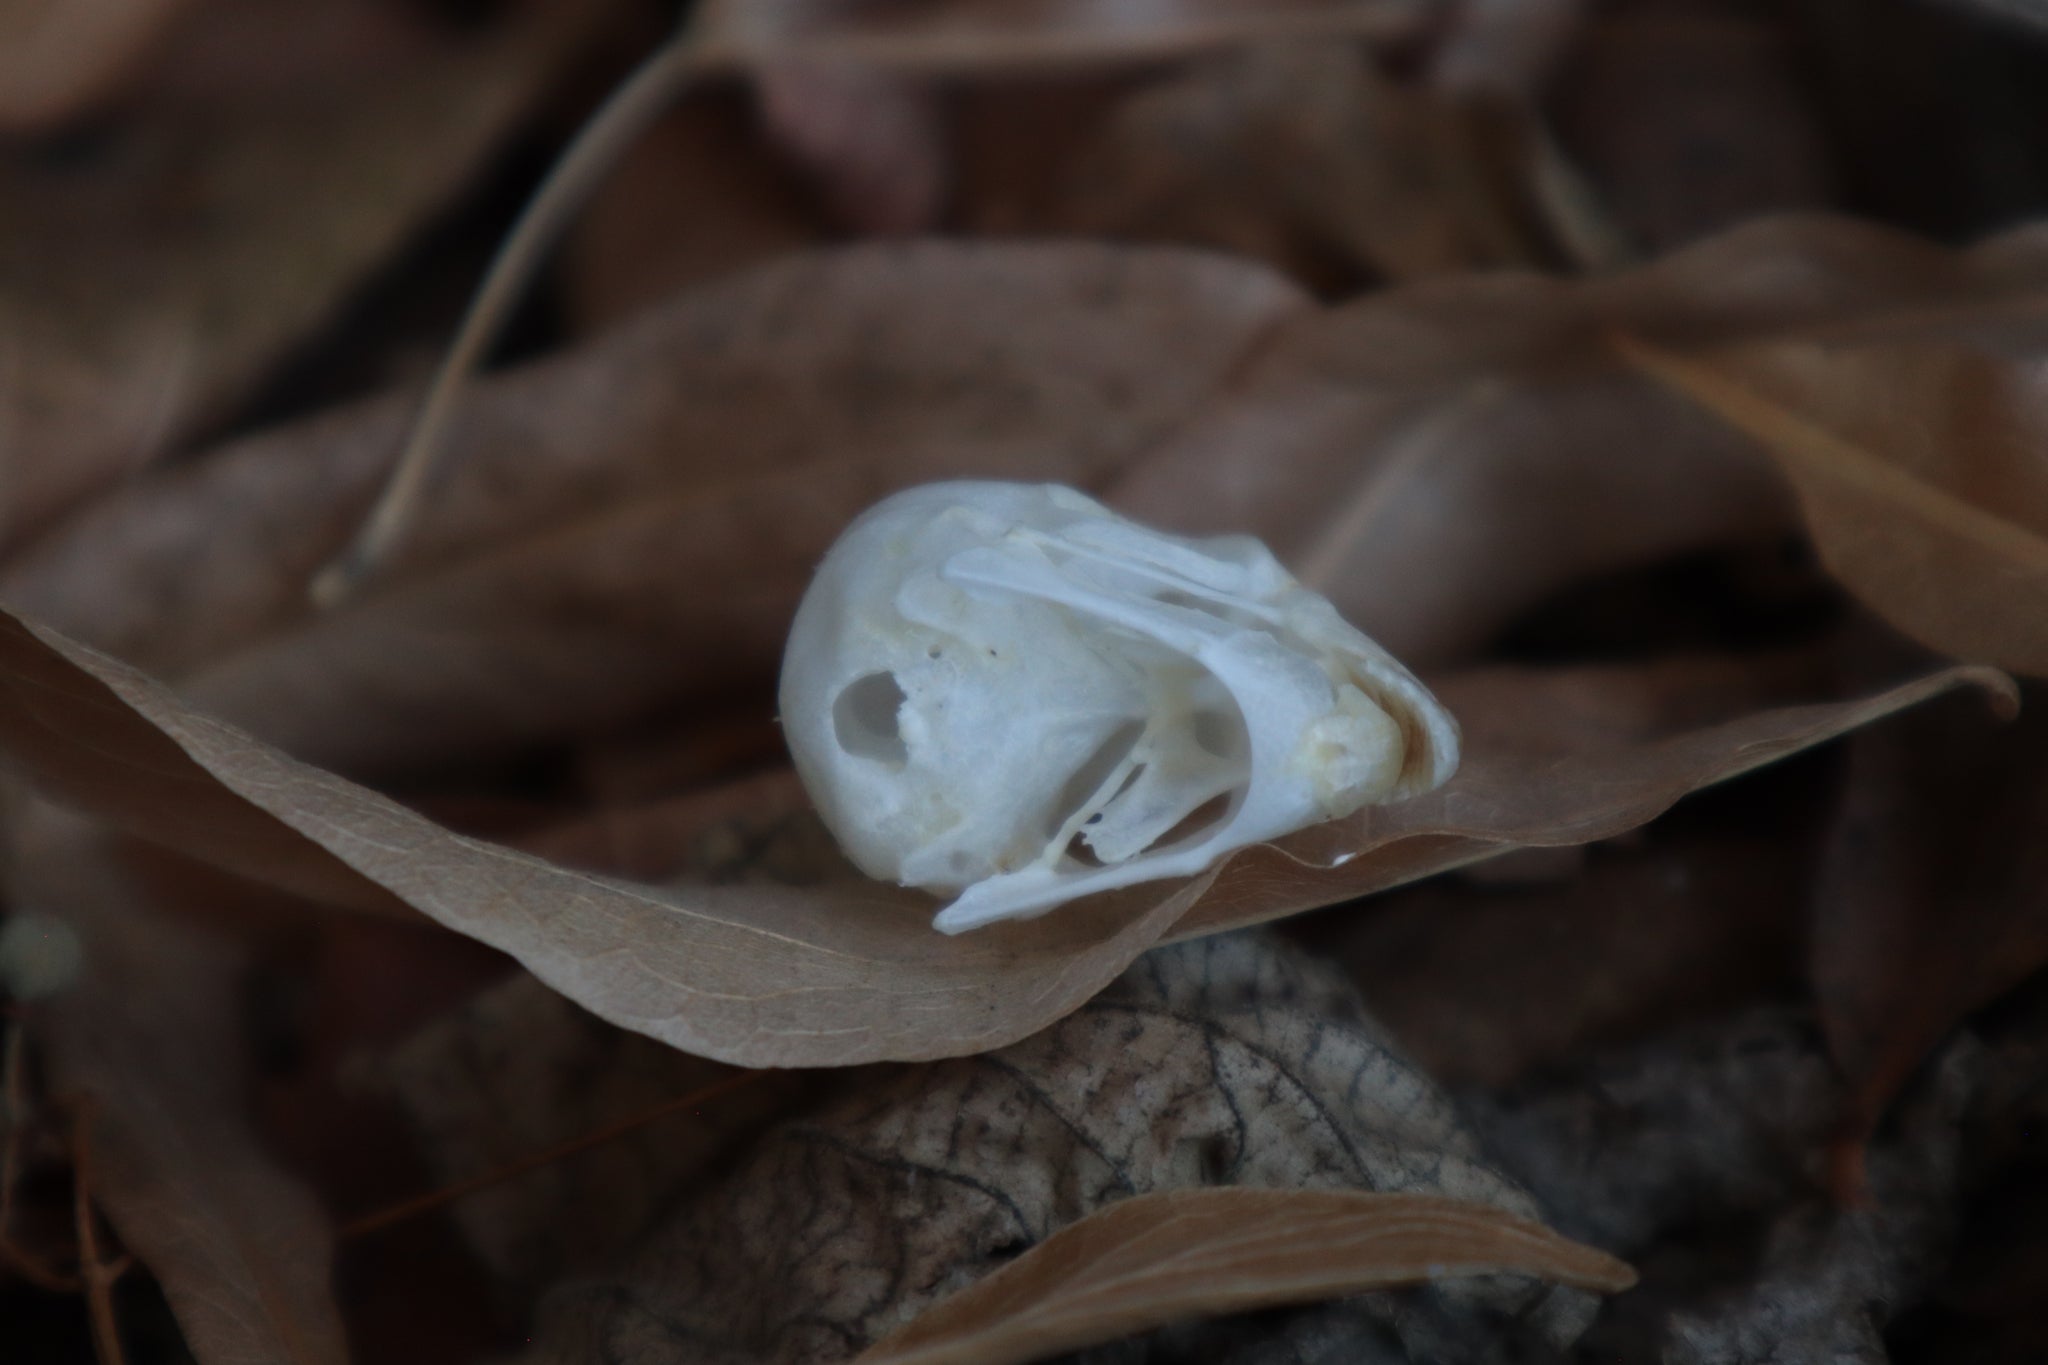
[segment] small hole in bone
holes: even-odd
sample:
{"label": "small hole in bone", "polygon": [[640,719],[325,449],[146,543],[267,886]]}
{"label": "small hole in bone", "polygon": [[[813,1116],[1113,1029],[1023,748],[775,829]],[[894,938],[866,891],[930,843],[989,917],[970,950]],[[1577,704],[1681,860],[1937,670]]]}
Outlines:
{"label": "small hole in bone", "polygon": [[1204,710],[1194,713],[1191,725],[1192,735],[1197,745],[1211,755],[1222,758],[1237,758],[1246,752],[1249,738],[1243,717],[1235,712]]}
{"label": "small hole in bone", "polygon": [[[1048,815],[1046,835],[1054,835],[1090,800],[1109,775],[1128,757],[1146,728],[1142,720],[1132,719],[1119,724],[1074,771],[1062,788]],[[1135,773],[1127,776],[1118,789],[1118,794],[1129,785]],[[1109,803],[1105,800],[1096,804],[1098,808]]]}
{"label": "small hole in bone", "polygon": [[850,754],[900,768],[907,763],[907,748],[900,734],[898,714],[907,697],[892,673],[880,672],[863,676],[841,690],[833,706],[834,732],[840,747]]}

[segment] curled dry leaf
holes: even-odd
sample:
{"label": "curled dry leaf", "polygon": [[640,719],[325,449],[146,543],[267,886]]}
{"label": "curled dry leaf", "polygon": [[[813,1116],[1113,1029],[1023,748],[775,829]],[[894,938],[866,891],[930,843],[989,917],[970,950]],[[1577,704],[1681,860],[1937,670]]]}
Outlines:
{"label": "curled dry leaf", "polygon": [[[617,1359],[770,1365],[846,1360],[949,1294],[993,1273],[1049,1288],[1038,1276],[1062,1259],[1055,1248],[1028,1264],[1017,1256],[1099,1210],[1164,1192],[1222,1185],[1250,1187],[1177,1226],[1227,1245],[1300,1196],[1300,1213],[1360,1190],[1444,1200],[1519,1222],[1537,1213],[1524,1194],[1480,1161],[1445,1096],[1386,1041],[1349,987],[1322,966],[1252,933],[1154,951],[1083,1009],[1029,1038],[993,1053],[853,1078],[840,1096],[761,1135],[724,1179],[676,1200],[630,1259],[603,1276],[564,1286],[543,1309],[533,1361],[567,1365]],[[1360,1298],[1317,1310],[1356,1345],[1398,1339],[1416,1358],[1459,1363],[1570,1343],[1594,1308],[1582,1292],[1504,1277],[1440,1281],[1416,1292]],[[1088,1340],[1158,1321],[1139,1303],[1163,1281],[1137,1276],[1110,1299],[1133,1317],[1095,1319]],[[1582,1248],[1577,1283],[1623,1283],[1626,1270]],[[1003,1360],[1033,1341],[979,1336],[967,1358]],[[1163,1212],[1170,1224],[1187,1206],[1170,1199],[1109,1220],[1110,1233]],[[971,1297],[950,1322],[985,1326]],[[1108,1260],[1076,1278],[1101,1284]]]}
{"label": "curled dry leaf", "polygon": [[1631,340],[1622,349],[1640,369],[1762,442],[1795,486],[1822,560],[1854,592],[1899,629],[1946,654],[2048,676],[2048,467],[2039,456],[2048,435],[2048,377],[2037,347],[2016,356],[1998,354],[1994,346],[1876,341],[1741,348],[1728,357],[1696,358]]}
{"label": "curled dry leaf", "polygon": [[799,888],[736,885],[645,888],[576,872],[445,830],[377,794],[289,757],[188,706],[143,674],[12,615],[0,617],[0,743],[51,795],[180,852],[325,899],[387,908],[395,900],[517,958],[545,982],[607,1019],[696,1053],[749,1066],[832,1065],[965,1054],[1019,1038],[1074,1009],[1167,932],[1198,933],[1346,899],[1526,843],[1570,843],[1608,836],[1650,819],[1686,793],[1961,685],[1999,690],[2003,677],[1987,670],[1950,669],[1860,701],[1792,707],[1560,753],[1570,714],[1535,686],[1502,715],[1490,748],[1472,747],[1459,777],[1430,797],[1368,812],[1246,851],[1222,868],[1182,882],[1088,898],[1041,919],[953,939],[929,932],[925,898],[870,882]]}
{"label": "curled dry leaf", "polygon": [[[43,530],[53,515],[216,418],[434,212],[448,204],[528,107],[562,59],[567,25],[518,23],[482,41],[420,40],[413,49],[283,86],[244,91],[231,82],[165,96],[105,128],[80,156],[39,158],[18,152],[0,159],[0,200],[9,206],[0,237],[0,446],[6,469],[4,541]],[[33,16],[99,13],[115,5],[12,6]]]}
{"label": "curled dry leaf", "polygon": [[[639,326],[487,387],[467,409],[450,470],[390,588],[331,618],[257,640],[301,618],[303,575],[339,544],[394,448],[406,409],[390,403],[256,440],[144,482],[80,520],[0,578],[8,598],[103,647],[174,673],[213,658],[199,695],[233,719],[304,754],[358,771],[586,733],[697,689],[765,684],[804,574],[846,516],[879,494],[917,479],[976,473],[1108,486],[1119,509],[1175,531],[1256,533],[1398,657],[1427,666],[1471,652],[1522,607],[1576,578],[1791,523],[1782,483],[1740,437],[1619,369],[1603,338],[1612,325],[1687,343],[1849,326],[1917,338],[1962,335],[2028,344],[2027,302],[2048,272],[2039,233],[1956,254],[1847,222],[1803,221],[1749,228],[1638,271],[1580,284],[1507,276],[1407,287],[1337,309],[1316,310],[1269,271],[1213,258],[1089,247],[878,247],[796,261],[685,296]],[[691,550],[744,538],[752,573],[742,595]],[[726,474],[734,448],[755,454],[743,476]],[[703,655],[671,647],[676,637],[716,644]]]}
{"label": "curled dry leaf", "polygon": [[1622,1262],[1534,1223],[1486,1206],[1421,1195],[1227,1188],[1177,1191],[1126,1198],[1062,1230],[1017,1259],[940,1303],[859,1357],[859,1365],[1014,1365],[1156,1327],[1190,1316],[1213,1316],[1479,1274],[1519,1274],[1611,1294],[1631,1287],[1635,1277]]}
{"label": "curled dry leaf", "polygon": [[[2024,306],[2048,271],[2039,233],[1955,254],[1845,222],[1803,221],[1749,228],[1638,271],[1579,284],[1506,276],[1403,289],[1322,311],[1255,266],[1170,253],[928,245],[803,259],[687,296],[637,329],[500,384],[474,404],[449,484],[428,509],[413,559],[382,597],[259,642],[254,632],[293,620],[304,573],[339,540],[395,441],[396,407],[258,441],[137,487],[6,576],[12,598],[101,645],[177,671],[239,642],[197,685],[206,703],[296,752],[359,772],[566,738],[714,689],[765,684],[804,573],[854,509],[903,482],[966,473],[1045,477],[1108,490],[1119,509],[1176,531],[1255,532],[1398,657],[1427,666],[1470,653],[1522,608],[1573,579],[1792,523],[1783,483],[1734,431],[1683,409],[1617,364],[1604,339],[1613,324],[1688,343],[1853,327],[1914,338],[1968,335],[2023,347],[2035,333]],[[691,548],[749,549],[744,593]],[[737,447],[759,454],[740,478],[704,478]],[[702,655],[671,647],[677,637],[715,645]]]}
{"label": "curled dry leaf", "polygon": [[[346,539],[398,446],[411,403],[384,401],[241,442],[194,465],[162,473],[106,500],[0,576],[0,595],[100,647],[175,674],[240,645],[248,649],[214,665],[203,689],[238,719],[333,761],[366,766],[424,743],[453,747],[532,738],[544,727],[599,727],[611,716],[772,668],[790,612],[816,559],[855,512],[893,488],[946,475],[1031,476],[1087,486],[1164,436],[1269,327],[1304,304],[1287,284],[1258,267],[1184,253],[1124,253],[1097,247],[975,249],[923,244],[807,257],[689,294],[634,325],[545,363],[482,384],[465,404],[443,484],[431,494],[385,593],[303,626],[305,578]],[[300,704],[283,706],[276,687],[301,691]]]}
{"label": "curled dry leaf", "polygon": [[[1705,698],[1683,683],[1669,694],[1670,676],[1626,668],[1555,669],[1486,668],[1448,677],[1435,686],[1440,700],[1467,723],[1460,773],[1438,791],[1398,805],[1378,807],[1245,852],[1221,869],[1214,883],[1174,930],[1176,935],[1216,932],[1375,892],[1448,868],[1469,864],[1516,845],[1566,845],[1611,837],[1649,821],[1687,793],[1765,765],[1970,681],[1986,690],[2000,709],[2009,709],[2016,695],[2009,679],[1985,669],[1951,669],[1858,701],[1774,707],[1709,723],[1695,710]],[[1504,835],[1532,800],[1544,813],[1513,836]]]}
{"label": "curled dry leaf", "polygon": [[93,1156],[91,1193],[132,1253],[156,1276],[194,1353],[204,1362],[274,1361],[292,1365],[342,1365],[349,1359],[342,1322],[330,1288],[331,1230],[313,1195],[271,1161],[247,1115],[251,1067],[243,1032],[238,951],[225,942],[151,911],[121,875],[112,843],[76,821],[44,810],[11,824],[10,902],[62,916],[84,940],[84,969],[75,986],[40,1005],[30,1026],[48,1061],[52,1092],[88,1125]]}
{"label": "curled dry leaf", "polygon": [[[1841,219],[1801,218],[1755,223],[1638,269],[1572,282],[1512,274],[1419,283],[1316,314],[1277,332],[1219,400],[1105,490],[1108,502],[1138,519],[1186,533],[1254,532],[1354,622],[1408,663],[1426,668],[1476,652],[1515,614],[1579,577],[1648,563],[1731,538],[1791,529],[1794,516],[1781,482],[1746,443],[1684,411],[1618,364],[1607,339],[1617,327],[1677,347],[1850,331],[1929,342],[1958,338],[2020,350],[2040,343],[2038,301],[2048,282],[2048,234],[2027,230],[1959,254]],[[1257,450],[1257,477],[1248,477],[1242,451]]]}

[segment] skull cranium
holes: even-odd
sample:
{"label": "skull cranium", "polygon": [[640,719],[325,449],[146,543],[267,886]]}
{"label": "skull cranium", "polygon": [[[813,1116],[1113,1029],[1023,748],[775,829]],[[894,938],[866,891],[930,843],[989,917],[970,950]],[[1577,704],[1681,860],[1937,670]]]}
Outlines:
{"label": "skull cranium", "polygon": [[963,481],[898,492],[858,518],[828,553],[797,613],[785,655],[779,703],[790,751],[822,817],[853,861],[870,875],[957,896],[933,922],[947,933],[1037,914],[1083,894],[1199,871],[1229,851],[1441,784],[1457,766],[1456,722],[1409,672],[1291,575],[1252,537],[1185,539],[1139,527],[1071,488]]}

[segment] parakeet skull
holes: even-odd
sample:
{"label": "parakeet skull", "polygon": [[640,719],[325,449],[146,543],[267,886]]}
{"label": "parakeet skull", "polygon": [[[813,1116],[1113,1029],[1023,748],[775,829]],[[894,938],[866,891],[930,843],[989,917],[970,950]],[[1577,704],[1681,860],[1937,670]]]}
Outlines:
{"label": "parakeet skull", "polygon": [[954,897],[933,922],[946,933],[1038,914],[1083,894],[1199,871],[1229,851],[1442,784],[1457,765],[1456,722],[1406,669],[1296,580],[1252,537],[1181,538],[1138,527],[1072,488],[963,481],[910,488],[858,517],[827,554],[795,617],[779,689],[783,726],[799,773],[828,827],[863,872]]}

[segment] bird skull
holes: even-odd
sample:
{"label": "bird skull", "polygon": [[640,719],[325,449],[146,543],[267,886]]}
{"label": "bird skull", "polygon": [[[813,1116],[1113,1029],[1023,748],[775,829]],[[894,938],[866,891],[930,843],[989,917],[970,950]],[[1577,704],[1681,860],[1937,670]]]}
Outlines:
{"label": "bird skull", "polygon": [[1181,538],[1139,527],[1072,488],[959,481],[909,489],[858,517],[828,553],[798,610],[785,652],[779,704],[793,760],[823,819],[853,861],[867,874],[955,897],[933,921],[945,933],[1038,914],[1080,895],[1201,870],[1228,852],[1375,804],[1436,788],[1457,767],[1457,724],[1405,668],[1294,578],[1252,537]]}

